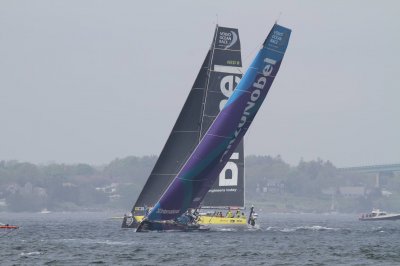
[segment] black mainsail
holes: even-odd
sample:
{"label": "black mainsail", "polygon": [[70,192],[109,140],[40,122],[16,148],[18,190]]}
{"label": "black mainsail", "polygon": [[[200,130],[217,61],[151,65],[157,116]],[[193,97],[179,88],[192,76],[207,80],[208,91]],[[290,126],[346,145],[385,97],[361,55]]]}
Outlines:
{"label": "black mainsail", "polygon": [[[132,210],[133,215],[143,215],[145,208],[153,206],[178,173],[228,99],[242,76],[240,69],[242,65],[241,59],[240,42],[237,29],[221,27],[217,25],[212,44],[203,63],[186,101],[162,151],[151,173]],[[241,143],[232,155],[230,160],[222,171],[218,179],[208,193],[201,206],[213,208],[229,206],[244,207],[244,164],[243,143]]]}
{"label": "black mainsail", "polygon": [[[241,66],[242,68],[241,49],[239,35],[237,29],[221,27],[217,27],[214,38],[212,50],[213,51],[208,70],[208,81],[204,104],[202,120],[201,137],[202,138],[233,92],[242,77]],[[201,203],[202,208],[221,208],[229,206],[244,207],[244,151],[243,142],[241,142],[236,149],[228,162],[220,173],[218,178]]]}

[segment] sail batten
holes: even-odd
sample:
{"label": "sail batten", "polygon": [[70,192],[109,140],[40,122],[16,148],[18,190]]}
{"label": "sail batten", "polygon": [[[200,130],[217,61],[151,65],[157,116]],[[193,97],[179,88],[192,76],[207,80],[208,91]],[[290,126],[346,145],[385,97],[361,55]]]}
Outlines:
{"label": "sail batten", "polygon": [[229,73],[234,74],[242,74],[242,72],[241,68],[229,66],[219,65],[214,65],[214,69],[210,71],[215,72]]}

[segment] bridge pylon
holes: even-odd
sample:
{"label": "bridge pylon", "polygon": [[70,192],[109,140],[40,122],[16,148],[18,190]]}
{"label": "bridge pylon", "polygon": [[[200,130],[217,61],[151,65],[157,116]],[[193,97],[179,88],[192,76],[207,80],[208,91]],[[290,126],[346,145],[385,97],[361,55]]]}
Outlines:
{"label": "bridge pylon", "polygon": [[381,172],[377,172],[375,178],[375,187],[379,189],[380,187],[380,176]]}

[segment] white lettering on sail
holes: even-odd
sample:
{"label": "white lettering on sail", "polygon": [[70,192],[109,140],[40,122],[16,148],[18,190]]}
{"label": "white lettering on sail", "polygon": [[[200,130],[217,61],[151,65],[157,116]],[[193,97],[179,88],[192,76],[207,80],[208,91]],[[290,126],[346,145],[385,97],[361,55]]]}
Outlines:
{"label": "white lettering on sail", "polygon": [[161,209],[157,209],[157,213],[162,214],[178,214],[179,212],[179,210],[175,210]]}
{"label": "white lettering on sail", "polygon": [[275,60],[269,58],[265,58],[264,61],[266,64],[262,71],[262,76],[257,79],[252,85],[253,89],[249,100],[246,105],[246,107],[243,113],[233,137],[230,141],[226,149],[222,155],[220,161],[221,162],[223,161],[225,156],[228,154],[232,147],[247,121],[247,119],[251,114],[250,110],[255,106],[261,94],[261,90],[265,88],[266,82],[266,77],[270,76],[273,70],[273,65],[277,64]]}
{"label": "white lettering on sail", "polygon": [[[219,175],[219,186],[237,186],[238,184],[238,173],[239,175],[238,167],[236,163],[232,161],[228,161],[227,163]],[[240,153],[237,152],[233,153],[230,159],[231,160],[238,160],[239,158],[239,154]],[[227,173],[229,172],[231,173],[228,177]]]}
{"label": "white lettering on sail", "polygon": [[[237,152],[231,155],[230,161],[228,161],[224,168],[219,175],[219,186],[238,186],[238,176],[239,174],[238,167],[235,161],[231,161],[239,158],[239,153]],[[229,97],[231,96],[236,86],[240,81],[240,77],[231,75],[229,75],[222,78],[220,84],[220,89],[222,93],[226,98],[226,99],[221,100],[219,106],[219,110],[221,111],[227,102]],[[227,175],[229,171],[231,175],[229,179]]]}
{"label": "white lettering on sail", "polygon": [[220,84],[220,89],[222,93],[226,98],[226,99],[221,100],[219,106],[219,110],[222,110],[226,103],[227,103],[228,99],[232,94],[236,85],[240,82],[240,78],[237,76],[229,75],[222,78]]}
{"label": "white lettering on sail", "polygon": [[275,30],[270,40],[270,44],[271,43],[278,45],[278,43],[282,41],[284,33],[280,32],[276,30]]}
{"label": "white lettering on sail", "polygon": [[238,38],[238,36],[235,31],[225,32],[221,31],[220,33],[219,31],[218,44],[218,45],[223,46],[225,46],[225,49],[227,49],[231,47],[237,42]]}

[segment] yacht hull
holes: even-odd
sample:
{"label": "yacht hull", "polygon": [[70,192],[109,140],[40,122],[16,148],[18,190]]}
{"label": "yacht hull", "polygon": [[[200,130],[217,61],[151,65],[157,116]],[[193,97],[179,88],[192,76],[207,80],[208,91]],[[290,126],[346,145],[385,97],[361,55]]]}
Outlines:
{"label": "yacht hull", "polygon": [[198,224],[183,224],[172,221],[167,220],[165,221],[142,221],[138,227],[137,226],[136,232],[140,232],[159,231],[182,231],[186,232],[195,231],[209,231],[209,228],[203,226]]}
{"label": "yacht hull", "polygon": [[391,220],[400,220],[400,214],[396,214],[392,215],[389,215],[373,217],[360,217],[359,220],[362,221],[374,221]]}

